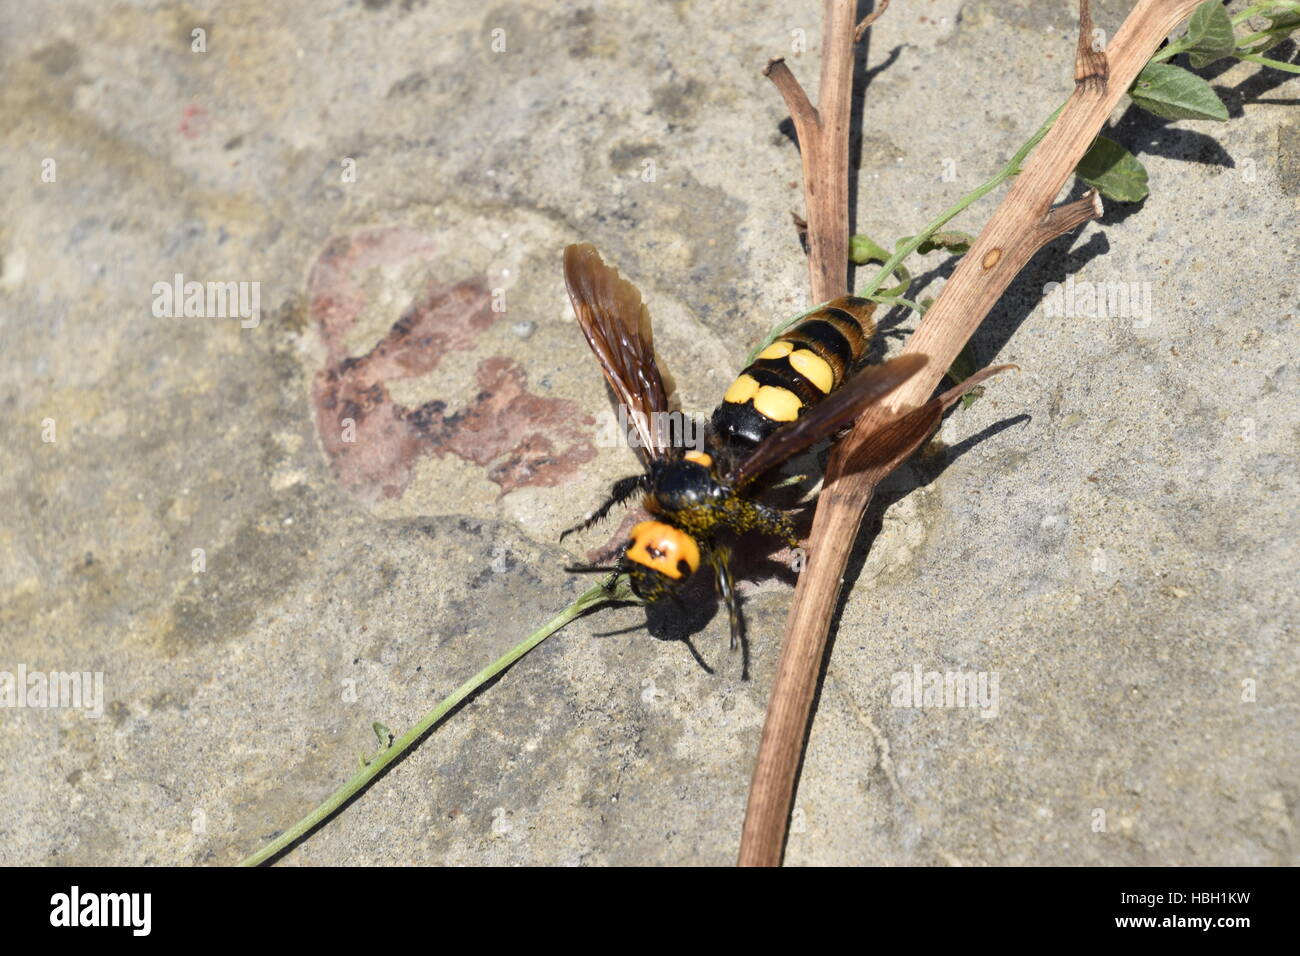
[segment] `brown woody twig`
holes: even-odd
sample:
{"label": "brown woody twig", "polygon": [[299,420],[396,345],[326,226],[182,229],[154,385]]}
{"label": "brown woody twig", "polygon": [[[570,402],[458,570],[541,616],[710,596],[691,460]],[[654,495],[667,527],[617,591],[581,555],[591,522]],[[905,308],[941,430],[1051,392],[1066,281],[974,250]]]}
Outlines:
{"label": "brown woody twig", "polygon": [[825,302],[847,293],[848,259],[848,171],[856,0],[824,0],[820,103],[815,108],[782,57],[770,60],[764,72],[782,94],[793,121],[800,149],[804,179],[812,302]]}
{"label": "brown woody twig", "polygon": [[861,21],[858,24],[854,32],[854,42],[860,42],[865,34],[867,29],[881,16],[885,13],[889,6],[890,0],[880,0],[876,8]]}
{"label": "brown woody twig", "polygon": [[[1102,214],[1100,200],[1094,191],[1078,201],[1052,208],[1053,201],[1123,95],[1164,38],[1198,5],[1199,0],[1140,0],[1104,52],[1093,48],[1088,1],[1082,0],[1074,93],[903,349],[928,355],[930,364],[880,405],[868,410],[832,452],[807,549],[810,557],[796,587],[752,781],[739,856],[740,865],[779,865],[800,756],[808,728],[811,706],[841,579],[862,518],[879,482],[919,447],[941,415],[944,397],[925,402],[982,320],[1029,259],[1049,241]],[[780,61],[773,61],[765,72],[776,82],[789,107],[801,145],[809,223],[809,248],[814,302],[826,301],[845,290],[829,280],[846,274],[847,207],[834,214],[825,208],[831,197],[847,197],[847,141],[842,152],[827,140],[829,129]],[[844,106],[841,134],[847,136],[852,73],[853,1],[825,0],[821,97],[823,102]]]}

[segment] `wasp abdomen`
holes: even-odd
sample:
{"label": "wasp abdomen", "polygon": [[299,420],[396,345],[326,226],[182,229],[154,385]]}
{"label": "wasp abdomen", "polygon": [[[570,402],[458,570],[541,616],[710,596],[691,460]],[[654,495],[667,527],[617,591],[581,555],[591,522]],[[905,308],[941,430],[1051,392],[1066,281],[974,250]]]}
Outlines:
{"label": "wasp abdomen", "polygon": [[773,341],[733,382],[712,417],[713,431],[732,445],[750,446],[758,444],[784,423],[796,420],[804,411],[840,385],[866,352],[875,330],[872,318],[874,302],[846,295],[817,310]]}

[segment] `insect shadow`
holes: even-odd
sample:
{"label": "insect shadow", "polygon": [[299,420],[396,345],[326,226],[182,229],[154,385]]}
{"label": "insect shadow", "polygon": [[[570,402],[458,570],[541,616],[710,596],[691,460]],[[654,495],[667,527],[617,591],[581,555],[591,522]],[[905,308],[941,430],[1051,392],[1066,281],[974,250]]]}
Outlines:
{"label": "insect shadow", "polygon": [[1032,421],[1032,416],[1026,412],[995,422],[976,434],[929,457],[916,456],[881,482],[862,522],[844,572],[843,583],[828,629],[827,647],[819,674],[814,697],[814,713],[820,698],[827,665],[830,660],[844,610],[860,577],[875,541],[883,530],[883,518],[889,508],[913,492],[931,484],[956,460],[977,446],[1014,426]]}
{"label": "insect shadow", "polygon": [[[628,626],[607,631],[593,632],[594,638],[606,638],[646,631],[656,640],[682,642],[698,666],[710,676],[716,672],[714,667],[709,665],[691,638],[705,629],[719,610],[719,603],[711,596],[711,585],[704,581],[705,575],[698,575],[679,592],[673,592],[672,599],[657,603],[644,603],[636,601],[621,601],[608,604],[603,607],[642,607],[645,612],[645,621]],[[745,669],[747,673],[748,652],[745,646]]]}
{"label": "insect shadow", "polygon": [[[1003,420],[921,462],[906,465],[883,483],[864,523],[845,575],[845,584],[831,624],[832,641],[848,595],[861,572],[872,543],[881,530],[883,513],[892,505],[915,490],[933,482],[953,462],[984,441],[1017,424],[1032,420],[1026,413]],[[671,600],[645,606],[646,622],[596,636],[610,636],[645,629],[657,640],[681,641],[698,665],[710,675],[730,656],[725,642],[719,642],[712,666],[692,639],[708,627],[722,607],[708,575],[696,575],[680,594],[680,604]],[[771,541],[758,534],[737,536],[721,531],[718,542],[731,549],[733,570],[738,581],[750,583],[774,579],[791,588],[797,581],[797,572],[790,566],[788,549],[773,550]],[[803,494],[797,486],[772,490],[763,499],[786,508],[801,539],[809,534],[816,498],[794,505],[781,500]],[[750,672],[750,634],[745,632],[740,643],[742,675]],[[810,454],[792,459],[792,469],[798,471],[798,464],[815,465]],[[779,641],[779,635],[764,635],[764,641]],[[825,450],[817,458],[825,459]]]}

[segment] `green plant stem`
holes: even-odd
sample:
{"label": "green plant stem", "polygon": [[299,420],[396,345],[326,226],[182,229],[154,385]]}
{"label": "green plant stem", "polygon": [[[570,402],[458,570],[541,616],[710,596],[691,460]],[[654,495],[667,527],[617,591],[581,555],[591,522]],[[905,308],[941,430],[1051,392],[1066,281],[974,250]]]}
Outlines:
{"label": "green plant stem", "polygon": [[768,335],[756,346],[751,351],[745,361],[746,368],[755,361],[759,353],[774,341],[779,334],[792,327],[803,319],[825,307],[828,303],[821,303],[789,319],[784,320],[770,331]]}
{"label": "green plant stem", "polygon": [[901,305],[915,312],[920,315],[924,314],[925,309],[913,301],[901,296],[880,296],[874,295],[869,297],[871,301],[886,305],[892,308]]}
{"label": "green plant stem", "polygon": [[1258,55],[1248,54],[1238,54],[1236,58],[1246,61],[1272,68],[1288,72],[1300,74],[1300,65],[1288,63],[1267,58]]}
{"label": "green plant stem", "polygon": [[[1287,0],[1266,0],[1266,2],[1255,3],[1230,18],[1233,26],[1239,26],[1254,16],[1263,12],[1280,8],[1291,10],[1300,9],[1300,3],[1294,3]],[[1190,36],[1183,36],[1153,55],[1150,62],[1163,62],[1189,49],[1192,45]],[[1245,49],[1255,42],[1268,36],[1270,31],[1261,31],[1236,40],[1237,50]],[[1248,55],[1234,54],[1240,59],[1258,62]],[[1267,61],[1263,65],[1276,66],[1277,61]]]}
{"label": "green plant stem", "polygon": [[[959,200],[917,234],[896,249],[864,289],[853,294],[860,297],[888,303],[897,302],[917,311],[921,311],[912,303],[897,296],[877,296],[883,282],[892,276],[906,257],[968,207],[999,185],[1019,172],[1021,163],[1046,134],[1064,107],[1063,103],[1019,150],[998,173]],[[746,365],[751,364],[759,353],[785,331],[826,304],[822,303],[803,313],[779,323],[751,352],[746,360]]]}
{"label": "green plant stem", "polygon": [[1269,36],[1269,31],[1260,31],[1239,39],[1236,44],[1238,49],[1246,49],[1252,44]]}
{"label": "green plant stem", "polygon": [[[959,200],[917,234],[897,248],[865,287],[853,294],[884,304],[902,304],[919,312],[915,304],[896,296],[879,294],[880,287],[892,277],[909,255],[968,207],[1020,171],[1020,165],[1050,129],[1064,106],[1058,108],[998,173]],[[751,364],[757,355],[782,333],[826,304],[822,303],[810,310],[778,324],[749,354],[745,364]],[[1235,26],[1262,12],[1279,8],[1300,9],[1300,4],[1284,0],[1268,0],[1252,5],[1231,18]],[[1300,73],[1300,66],[1266,58],[1255,54],[1238,53],[1232,54],[1239,59],[1294,73]],[[1184,37],[1171,43],[1152,57],[1150,63],[1166,60],[1184,51],[1190,44],[1190,39]],[[1266,31],[1238,41],[1239,51],[1251,41],[1266,36]]]}
{"label": "green plant stem", "polygon": [[[241,861],[239,866],[254,866],[271,859],[327,821],[345,803],[372,783],[388,766],[409,750],[456,706],[568,623],[601,604],[635,600],[624,577],[608,584],[594,586],[536,631],[463,683],[403,735],[365,762],[363,767],[313,811],[260,850]],[[1020,171],[1020,164],[1043,138],[1061,113],[1059,106],[999,172],[951,206],[916,235],[898,247],[858,296],[889,305],[902,305],[922,313],[919,305],[900,296],[880,295],[879,290],[909,255],[968,207]],[[1257,14],[1279,8],[1300,9],[1300,4],[1283,0],[1269,0],[1251,5],[1230,19],[1235,27]],[[780,324],[749,354],[747,365],[779,334],[827,304],[822,303]],[[1299,74],[1300,66],[1240,52],[1232,54],[1239,59]],[[1186,37],[1167,45],[1150,59],[1152,63],[1170,59],[1191,45]],[[1269,35],[1266,30],[1238,40],[1238,51]]]}
{"label": "green plant stem", "polygon": [[972,204],[1002,183],[1019,172],[1021,163],[1048,132],[1063,109],[1064,104],[1055,110],[1047,120],[1016,153],[999,172],[942,213],[918,234],[897,248],[865,288],[855,294],[868,298],[874,295],[900,264],[925,241]]}
{"label": "green plant stem", "polygon": [[1263,2],[1256,3],[1236,14],[1231,17],[1231,21],[1234,26],[1238,25],[1265,10],[1279,5],[1278,0],[1267,0]]}
{"label": "green plant stem", "polygon": [[445,715],[488,681],[501,673],[547,638],[585,612],[602,604],[635,599],[626,585],[626,578],[619,578],[610,586],[596,585],[541,627],[462,684],[401,737],[375,755],[355,774],[308,815],[263,848],[240,862],[239,866],[255,866],[273,857],[323,823],[348,800],[367,786],[389,765],[408,750]]}

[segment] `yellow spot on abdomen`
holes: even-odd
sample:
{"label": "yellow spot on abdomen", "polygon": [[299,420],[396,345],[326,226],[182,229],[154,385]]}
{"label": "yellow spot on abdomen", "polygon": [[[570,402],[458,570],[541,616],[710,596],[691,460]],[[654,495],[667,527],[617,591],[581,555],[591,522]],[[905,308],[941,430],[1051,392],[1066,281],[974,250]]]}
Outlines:
{"label": "yellow spot on abdomen", "polygon": [[756,410],[769,419],[782,422],[797,420],[802,403],[794,393],[787,389],[776,386],[760,386],[754,396],[753,403]]}
{"label": "yellow spot on abdomen", "polygon": [[786,341],[774,341],[759,353],[757,359],[778,359],[789,355],[793,350],[793,343]]}
{"label": "yellow spot on abdomen", "polygon": [[[700,561],[699,547],[693,537],[677,528],[662,522],[646,521],[637,524],[631,529],[629,545],[625,553],[628,559],[659,572],[675,580],[679,580],[698,569]],[[684,574],[679,564],[684,561],[688,569]]]}
{"label": "yellow spot on abdomen", "polygon": [[824,394],[829,393],[834,385],[834,374],[829,364],[813,351],[806,349],[801,349],[793,352],[789,357],[788,361],[793,368],[810,381]]}
{"label": "yellow spot on abdomen", "polygon": [[752,398],[759,389],[759,384],[755,379],[746,374],[741,374],[732,384],[723,396],[723,402],[742,404]]}
{"label": "yellow spot on abdomen", "polygon": [[693,462],[709,469],[713,463],[712,457],[707,453],[695,450],[685,452],[684,456],[685,460]]}

